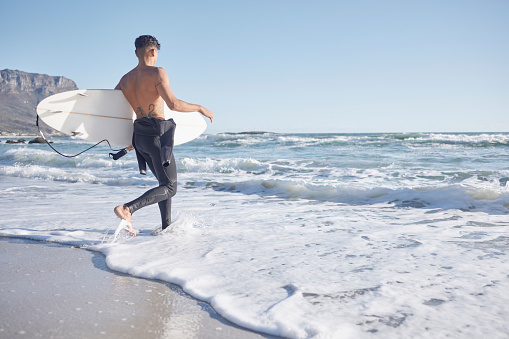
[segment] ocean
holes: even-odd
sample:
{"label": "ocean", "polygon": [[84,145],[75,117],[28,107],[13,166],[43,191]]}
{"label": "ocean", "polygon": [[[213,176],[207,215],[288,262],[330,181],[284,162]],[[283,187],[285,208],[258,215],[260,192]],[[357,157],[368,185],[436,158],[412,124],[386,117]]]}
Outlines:
{"label": "ocean", "polygon": [[[210,304],[220,315],[241,326],[268,334],[292,338],[508,338],[509,329],[509,133],[305,134],[264,133],[206,135],[174,149],[179,179],[177,195],[173,198],[173,225],[157,237],[149,233],[159,225],[158,205],[146,207],[133,215],[133,225],[139,236],[112,238],[119,221],[113,214],[114,206],[130,201],[157,184],[152,175],[140,176],[133,152],[115,162],[108,157],[109,147],[102,145],[76,158],[61,157],[44,144],[6,144],[7,137],[0,138],[0,188],[2,204],[0,236],[24,238],[78,246],[103,253],[110,269],[145,278],[157,279],[181,285],[187,293]],[[90,145],[77,139],[53,138],[53,146],[63,153],[74,154]]]}

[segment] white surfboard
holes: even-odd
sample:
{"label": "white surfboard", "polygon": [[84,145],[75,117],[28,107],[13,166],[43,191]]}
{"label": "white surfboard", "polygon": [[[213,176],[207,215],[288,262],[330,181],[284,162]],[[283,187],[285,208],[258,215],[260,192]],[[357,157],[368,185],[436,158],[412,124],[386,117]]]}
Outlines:
{"label": "white surfboard", "polygon": [[[74,90],[53,95],[42,100],[37,107],[37,113],[40,119],[51,127],[65,134],[96,143],[106,138],[113,146],[126,147],[132,144],[133,122],[136,118],[134,111],[120,90]],[[178,145],[193,140],[204,132],[207,126],[206,122],[200,113],[184,113],[172,111],[165,105],[165,119],[174,119],[176,126],[174,144]]]}

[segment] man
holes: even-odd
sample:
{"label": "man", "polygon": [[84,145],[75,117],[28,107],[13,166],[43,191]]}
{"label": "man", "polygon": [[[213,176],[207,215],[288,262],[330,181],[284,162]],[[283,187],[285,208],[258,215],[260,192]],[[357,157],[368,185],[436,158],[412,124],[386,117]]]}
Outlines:
{"label": "man", "polygon": [[165,104],[172,110],[182,112],[199,112],[212,122],[214,117],[212,113],[204,107],[177,99],[170,88],[168,75],[163,68],[154,66],[157,60],[160,45],[155,37],[147,35],[142,35],[135,40],[135,53],[138,58],[138,65],[132,70],[123,76],[115,89],[121,90],[135,112],[137,118],[134,123],[133,144],[128,150],[135,148],[141,174],[146,174],[146,163],[159,182],[159,186],[148,191],[138,198],[123,205],[116,206],[114,212],[121,219],[130,235],[135,236],[135,232],[131,225],[131,215],[137,210],[148,205],[158,203],[160,211],[163,231],[171,222],[171,197],[175,196],[177,185],[177,175],[176,166],[172,151],[173,145],[173,134],[175,130],[175,124],[172,119],[165,120],[164,109]]}

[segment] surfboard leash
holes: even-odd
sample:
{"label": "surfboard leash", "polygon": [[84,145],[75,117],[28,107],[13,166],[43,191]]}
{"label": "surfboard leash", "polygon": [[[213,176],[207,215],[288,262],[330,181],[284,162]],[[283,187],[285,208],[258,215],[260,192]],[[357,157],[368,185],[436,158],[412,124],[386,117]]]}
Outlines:
{"label": "surfboard leash", "polygon": [[36,121],[36,125],[38,129],[40,135],[43,140],[47,143],[50,148],[58,154],[62,156],[67,158],[71,158],[76,157],[86,152],[104,142],[106,142],[111,150],[117,153],[109,153],[109,157],[113,159],[113,160],[117,160],[126,154],[127,154],[127,149],[125,148],[119,150],[117,149],[113,149],[110,143],[106,138],[102,140],[90,147],[74,155],[66,155],[60,152],[52,146],[50,142],[47,140],[39,126],[39,116],[37,115]]}

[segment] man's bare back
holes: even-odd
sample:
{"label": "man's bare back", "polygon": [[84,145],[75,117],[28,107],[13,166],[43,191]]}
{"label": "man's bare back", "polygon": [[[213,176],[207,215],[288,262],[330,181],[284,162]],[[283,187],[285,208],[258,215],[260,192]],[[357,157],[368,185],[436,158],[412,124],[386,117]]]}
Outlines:
{"label": "man's bare back", "polygon": [[164,102],[172,110],[182,112],[199,112],[206,117],[213,121],[213,114],[207,109],[202,106],[185,102],[176,98],[170,87],[168,75],[163,68],[154,66],[157,60],[158,54],[158,49],[154,47],[137,50],[135,51],[139,61],[138,66],[123,76],[119,83],[115,88],[121,90],[135,112],[138,118],[147,117],[152,117],[164,119]]}
{"label": "man's bare back", "polygon": [[122,77],[121,81],[119,82],[118,89],[121,89],[124,95],[135,111],[137,118],[148,117],[154,117],[164,120],[164,102],[162,98],[159,94],[156,87],[161,81],[158,75],[157,67],[149,66],[138,66]]}

